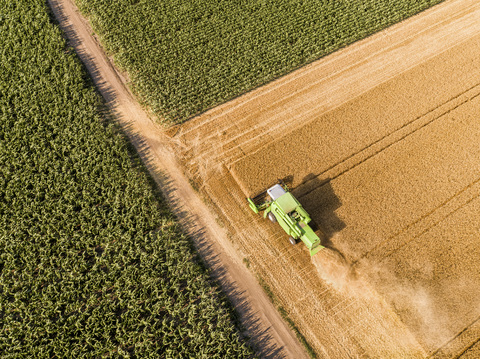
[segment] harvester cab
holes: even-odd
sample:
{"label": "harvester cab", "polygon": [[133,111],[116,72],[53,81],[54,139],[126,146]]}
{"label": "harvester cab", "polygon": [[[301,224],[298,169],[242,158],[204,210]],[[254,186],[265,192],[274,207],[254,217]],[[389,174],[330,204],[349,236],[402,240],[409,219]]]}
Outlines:
{"label": "harvester cab", "polygon": [[315,233],[309,225],[311,218],[299,202],[288,189],[288,187],[281,181],[278,183],[257,195],[251,198],[247,198],[250,207],[256,214],[263,210],[263,217],[269,219],[273,222],[277,222],[288,235],[291,244],[295,245],[299,239],[306,245],[310,252],[311,256],[317,253],[324,248],[321,244],[321,240]]}

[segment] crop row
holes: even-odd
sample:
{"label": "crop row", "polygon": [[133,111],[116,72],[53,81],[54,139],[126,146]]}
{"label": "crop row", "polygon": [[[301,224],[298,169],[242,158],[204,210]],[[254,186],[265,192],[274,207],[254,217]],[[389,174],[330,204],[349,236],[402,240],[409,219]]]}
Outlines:
{"label": "crop row", "polygon": [[181,231],[164,201],[153,185],[144,167],[122,133],[103,115],[105,108],[75,53],[68,47],[43,0],[0,0],[0,178],[0,353],[5,357],[135,356],[170,357],[249,357],[253,355],[235,324],[232,309],[196,254],[190,241]]}
{"label": "crop row", "polygon": [[129,73],[132,87],[140,99],[161,119],[171,123],[181,122],[203,111],[271,80],[295,68],[312,61],[442,1],[440,0],[371,0],[325,1],[306,0],[272,1],[193,0],[185,1],[175,0],[166,2],[153,0],[134,1],[128,0],[117,1],[114,7],[108,0],[76,0],[83,12],[87,14],[106,47],[115,57],[116,63]]}

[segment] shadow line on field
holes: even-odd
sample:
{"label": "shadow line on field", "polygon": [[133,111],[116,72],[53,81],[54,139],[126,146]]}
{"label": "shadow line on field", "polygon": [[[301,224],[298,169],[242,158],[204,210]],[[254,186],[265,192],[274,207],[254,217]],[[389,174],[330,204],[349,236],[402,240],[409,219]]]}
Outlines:
{"label": "shadow line on field", "polygon": [[83,48],[84,45],[74,28],[73,23],[69,19],[61,2],[57,0],[47,0],[50,10],[51,21],[59,26],[63,33],[67,46],[65,50],[66,54],[73,49],[81,61],[86,73],[91,74],[83,79],[86,83],[96,86],[97,89],[105,99],[107,103],[113,103],[116,98],[115,93],[102,77],[101,73],[96,65],[94,59]]}

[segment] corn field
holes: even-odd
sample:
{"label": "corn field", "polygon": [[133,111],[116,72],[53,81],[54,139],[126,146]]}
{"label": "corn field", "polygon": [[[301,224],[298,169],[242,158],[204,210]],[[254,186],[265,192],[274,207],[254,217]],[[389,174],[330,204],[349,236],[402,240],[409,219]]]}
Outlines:
{"label": "corn field", "polygon": [[144,167],[123,134],[107,118],[102,102],[75,53],[68,47],[43,0],[0,0],[0,351],[2,357],[148,357],[172,358],[193,357],[216,358],[251,358],[254,354],[241,335],[232,308],[197,256],[189,239],[183,234],[161,196],[156,190]]}
{"label": "corn field", "polygon": [[172,0],[168,1],[148,0],[118,0],[113,7],[111,0],[75,0],[80,8],[90,19],[95,30],[119,66],[128,72],[132,88],[142,102],[147,105],[160,120],[170,123],[180,123],[195,115],[276,78],[300,66],[319,58],[442,1],[438,0],[353,0],[341,1],[293,0],[283,1],[261,0],[240,1],[224,0]]}

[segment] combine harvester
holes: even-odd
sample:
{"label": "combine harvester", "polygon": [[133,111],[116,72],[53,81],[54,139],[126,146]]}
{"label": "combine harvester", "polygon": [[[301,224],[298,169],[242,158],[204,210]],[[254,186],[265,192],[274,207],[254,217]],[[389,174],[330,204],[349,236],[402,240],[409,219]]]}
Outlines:
{"label": "combine harvester", "polygon": [[298,238],[306,245],[310,252],[311,257],[324,248],[321,244],[320,239],[309,225],[311,218],[302,206],[289,190],[287,186],[280,180],[279,183],[260,193],[252,198],[247,198],[250,208],[256,213],[264,210],[263,217],[270,219],[273,223],[278,222],[280,225],[289,236],[289,240],[292,245],[296,245]]}

